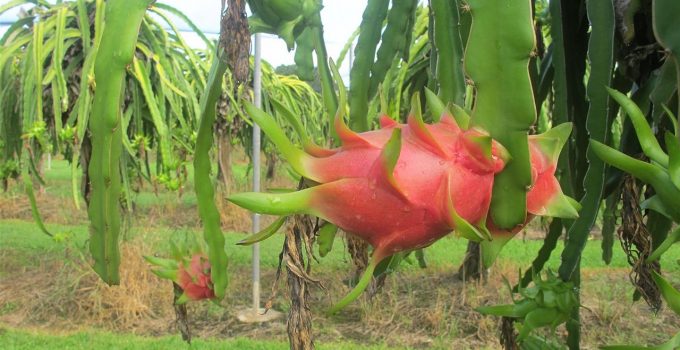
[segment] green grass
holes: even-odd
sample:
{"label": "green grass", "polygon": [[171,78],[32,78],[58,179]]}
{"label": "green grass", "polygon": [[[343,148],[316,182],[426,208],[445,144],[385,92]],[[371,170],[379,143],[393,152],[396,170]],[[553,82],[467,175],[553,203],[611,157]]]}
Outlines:
{"label": "green grass", "polygon": [[[127,334],[118,334],[106,332],[84,331],[66,335],[56,335],[33,331],[0,328],[0,342],[2,349],[9,350],[60,349],[79,350],[124,350],[128,349],[133,350],[141,349],[148,350],[184,349],[201,350],[215,349],[226,350],[230,349],[239,350],[284,350],[289,349],[288,344],[284,342],[255,340],[246,338],[216,339],[194,339],[190,345],[186,344],[179,336],[145,337]],[[371,350],[392,349],[385,346],[366,346],[348,343],[334,343],[330,344],[319,344],[318,349],[337,349],[337,350],[362,348]]]}
{"label": "green grass", "polygon": [[[35,255],[56,254],[68,246],[83,248],[86,244],[88,228],[84,225],[69,226],[61,225],[49,225],[50,229],[58,236],[65,238],[61,242],[45,235],[31,222],[19,220],[2,220],[0,224],[0,247],[13,249],[28,256]],[[451,267],[459,265],[465,253],[467,241],[450,236],[436,242],[425,250],[426,261],[433,266]],[[189,235],[200,235],[200,232],[184,229],[159,228],[149,229],[133,227],[129,237],[140,235],[144,241],[157,243],[148,254],[163,253],[167,248],[168,238],[180,240]],[[542,245],[542,241],[515,239],[509,242],[498,258],[500,262],[507,262],[528,267]],[[236,246],[237,242],[247,236],[241,233],[225,233],[226,245],[231,265],[250,265],[251,251],[250,247]],[[278,264],[278,256],[283,243],[283,235],[276,235],[261,243],[261,263],[263,267],[275,268]],[[332,252],[320,260],[322,267],[331,269],[347,268],[349,258],[346,254],[342,240],[337,239]],[[591,240],[587,244],[583,253],[582,267],[586,269],[594,269],[607,267],[601,258],[600,240]],[[680,271],[680,267],[675,261],[680,259],[680,249],[671,249],[663,256],[662,263],[665,271],[670,273]],[[628,263],[621,249],[614,249],[613,259],[609,267],[628,268]],[[551,269],[558,269],[563,245],[560,241],[547,265]],[[403,264],[403,269],[416,269],[415,265]]]}
{"label": "green grass", "polygon": [[[187,170],[189,183],[185,184],[184,191],[180,199],[177,193],[169,192],[161,188],[158,194],[154,193],[152,186],[147,184],[147,189],[139,193],[132,193],[133,201],[140,207],[144,208],[153,206],[159,203],[165,203],[169,202],[180,203],[184,205],[196,205],[197,201],[193,188],[193,164],[187,163]],[[53,159],[51,163],[51,168],[47,169],[45,164],[45,168],[43,172],[43,178],[47,184],[45,190],[50,195],[57,198],[62,198],[66,200],[72,200],[73,196],[72,191],[72,177],[71,166],[69,162],[63,159]],[[250,170],[248,164],[242,164],[234,163],[232,166],[233,177],[237,186],[246,186],[249,182]],[[22,186],[12,186],[9,193],[22,195],[23,191]],[[77,183],[80,184],[81,176],[82,172],[79,166],[76,170]],[[151,164],[152,176],[155,176],[155,165]],[[215,168],[212,173],[216,172]]]}
{"label": "green grass", "polygon": [[[45,161],[43,173],[43,179],[47,184],[48,191],[53,195],[58,196],[66,196],[71,197],[71,186],[72,176],[70,163],[66,160],[57,158],[52,160],[51,164],[51,168],[47,169]],[[234,180],[241,185],[248,185],[252,170],[248,164],[233,163],[232,166],[232,172]],[[186,163],[189,182],[186,194],[193,192],[192,182],[194,172],[192,163]],[[76,170],[76,177],[79,184],[82,172],[79,166]],[[150,164],[152,176],[156,175],[155,164]],[[267,169],[262,169],[263,176]],[[213,173],[216,173],[217,169],[213,168]],[[172,192],[167,194],[174,195]],[[17,187],[20,192],[21,188]],[[148,193],[153,194],[153,192]]]}

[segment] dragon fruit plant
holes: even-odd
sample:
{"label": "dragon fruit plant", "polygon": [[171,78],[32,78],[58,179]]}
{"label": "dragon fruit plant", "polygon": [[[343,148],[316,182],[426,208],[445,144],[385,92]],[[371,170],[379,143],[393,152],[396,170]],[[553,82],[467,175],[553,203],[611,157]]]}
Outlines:
{"label": "dragon fruit plant", "polygon": [[[539,274],[534,274],[532,278],[533,286],[524,288],[520,286],[515,293],[511,292],[513,296],[513,304],[485,306],[476,309],[479,313],[491,315],[523,319],[517,339],[520,343],[528,338],[535,328],[550,327],[554,334],[556,327],[570,319],[574,309],[580,306],[575,287],[572,282],[564,282],[554,273],[548,270],[545,274],[545,279]],[[521,298],[515,299],[514,294],[518,294]]]}
{"label": "dragon fruit plant", "polygon": [[[680,141],[678,137],[679,131],[676,117],[667,107],[666,110],[669,120],[674,127],[674,133],[666,131],[664,135],[665,151],[658,142],[652,128],[641,109],[625,94],[613,89],[608,89],[609,93],[630,119],[643,152],[649,158],[649,162],[642,161],[595,140],[589,141],[595,154],[605,162],[630,174],[653,188],[656,193],[640,203],[641,207],[657,212],[666,218],[676,223],[680,222]],[[680,316],[680,292],[665,278],[657,271],[651,270],[652,279],[659,289],[661,296],[671,310]],[[660,259],[662,255],[668,251],[680,241],[680,228],[676,228],[653,237],[655,249],[645,259],[645,263],[651,263]],[[669,340],[664,343],[654,347],[641,347],[625,345],[617,346],[606,346],[602,349],[632,348],[647,349],[677,349],[680,345],[680,331]]]}
{"label": "dragon fruit plant", "polygon": [[398,253],[426,247],[453,231],[462,237],[477,241],[506,242],[537,214],[572,218],[577,216],[576,205],[563,194],[554,175],[558,155],[571,130],[571,124],[560,125],[541,135],[529,136],[532,182],[527,194],[527,221],[510,230],[499,229],[488,215],[495,175],[502,171],[512,155],[483,129],[460,124],[456,119],[465,120],[464,116],[453,116],[433,94],[426,95],[432,110],[442,111],[440,121],[430,125],[424,123],[417,97],[405,124],[399,124],[384,113],[379,117],[381,126],[379,130],[355,133],[344,123],[345,89],[336,71],[340,105],[333,124],[343,146],[333,149],[324,149],[311,143],[308,137],[302,136],[305,152],[294,146],[271,116],[247,103],[246,111],[270,138],[295,170],[312,184],[311,188],[289,193],[243,193],[232,195],[228,200],[242,207],[258,213],[276,215],[307,214],[319,217],[366,241],[373,247],[372,260],[354,290],[335,306],[331,312],[339,310],[357,297],[368,285],[377,265],[384,259]]}

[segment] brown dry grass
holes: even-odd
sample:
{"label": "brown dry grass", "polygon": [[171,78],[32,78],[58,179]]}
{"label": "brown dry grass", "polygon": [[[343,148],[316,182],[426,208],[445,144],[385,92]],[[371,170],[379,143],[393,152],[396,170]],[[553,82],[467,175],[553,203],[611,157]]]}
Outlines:
{"label": "brown dry grass", "polygon": [[[68,225],[72,225],[81,224],[87,221],[87,214],[85,210],[77,210],[72,200],[66,200],[37,191],[36,196],[36,200],[43,220],[50,223]],[[26,195],[22,193],[3,193],[0,197],[0,220],[5,219],[17,219],[33,221],[30,203]]]}
{"label": "brown dry grass", "polygon": [[115,330],[151,333],[159,331],[159,320],[166,319],[172,314],[172,310],[163,306],[172,300],[171,289],[151,273],[142,256],[142,244],[136,243],[122,245],[121,286],[109,286],[100,281],[77,251],[69,251],[60,259],[42,260],[36,267],[23,269],[9,269],[4,271],[20,271],[5,277],[0,287],[0,305],[15,304],[15,311],[3,316],[2,321],[16,326],[27,325],[73,329],[88,325]]}
{"label": "brown dry grass", "polygon": [[[508,291],[502,282],[502,276],[506,276],[513,282],[518,266],[506,264],[497,267],[492,271],[487,284],[464,284],[454,277],[452,269],[444,267],[432,267],[412,273],[396,274],[387,281],[384,291],[371,301],[363,299],[358,303],[351,305],[340,315],[332,319],[319,317],[314,326],[321,329],[322,335],[335,339],[367,339],[377,342],[423,348],[429,347],[459,349],[498,348],[499,318],[480,315],[474,309],[479,306],[511,302]],[[643,302],[631,303],[632,290],[627,281],[627,269],[605,271],[584,271],[582,303],[583,349],[594,349],[601,345],[617,343],[659,343],[666,340],[680,328],[680,318],[667,309],[655,316]],[[325,296],[316,305],[330,305],[330,299],[336,300],[346,288],[336,282],[327,286],[331,297]],[[558,336],[565,336],[567,331],[558,327]]]}

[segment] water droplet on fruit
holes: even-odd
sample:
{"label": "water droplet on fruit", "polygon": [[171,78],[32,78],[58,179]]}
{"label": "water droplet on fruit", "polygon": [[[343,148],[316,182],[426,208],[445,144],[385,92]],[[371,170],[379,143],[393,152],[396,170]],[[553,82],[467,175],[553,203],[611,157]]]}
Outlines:
{"label": "water droplet on fruit", "polygon": [[372,192],[371,197],[372,200],[375,200],[377,196],[376,192]]}
{"label": "water droplet on fruit", "polygon": [[272,204],[275,204],[281,202],[281,198],[279,197],[273,197],[271,200]]}

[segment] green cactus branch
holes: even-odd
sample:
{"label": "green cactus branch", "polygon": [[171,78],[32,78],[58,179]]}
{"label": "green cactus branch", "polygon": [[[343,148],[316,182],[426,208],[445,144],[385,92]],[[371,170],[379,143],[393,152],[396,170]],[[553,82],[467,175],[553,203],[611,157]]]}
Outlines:
{"label": "green cactus branch", "polygon": [[88,212],[91,222],[90,250],[94,260],[94,270],[107,284],[118,284],[120,257],[118,245],[118,238],[120,231],[120,197],[121,189],[120,166],[120,157],[122,149],[122,134],[120,105],[126,68],[132,61],[140,26],[147,8],[153,0],[117,0],[107,2],[105,17],[105,25],[94,66],[96,88],[89,126],[92,142],[92,153],[89,170],[92,191]]}
{"label": "green cactus branch", "polygon": [[213,183],[210,177],[211,167],[210,150],[213,144],[213,125],[215,121],[217,101],[222,93],[222,82],[228,66],[222,47],[218,47],[208,78],[206,91],[201,98],[201,117],[194,154],[194,182],[195,190],[198,201],[198,209],[203,225],[204,239],[208,245],[208,255],[211,265],[211,275],[214,286],[215,295],[219,299],[223,298],[228,283],[227,266],[227,257],[224,249],[225,241],[221,229],[220,215],[215,203],[215,197]]}
{"label": "green cactus branch", "polygon": [[436,70],[437,80],[439,84],[439,97],[446,103],[453,103],[460,106],[464,105],[466,88],[463,67],[463,44],[461,39],[459,19],[460,19],[459,12],[456,1],[440,0],[432,0],[431,4],[434,16],[434,44],[438,55]]}
{"label": "green cactus branch", "polygon": [[368,120],[368,111],[370,79],[368,79],[376,51],[384,21],[387,15],[389,4],[389,0],[369,0],[362,17],[362,21],[360,27],[360,33],[355,50],[355,59],[350,74],[350,127],[356,131],[366,131],[369,129]]}
{"label": "green cactus branch", "polygon": [[[612,0],[602,1],[588,0],[586,4],[588,17],[592,26],[588,48],[588,57],[591,69],[586,93],[589,101],[589,107],[586,122],[586,129],[591,140],[600,141],[606,143],[609,136],[609,96],[605,87],[610,85],[613,68],[615,17],[614,6]],[[589,146],[586,152],[588,167],[584,176],[583,185],[585,192],[580,202],[583,208],[580,215],[568,229],[565,247],[562,253],[562,262],[559,269],[560,278],[564,281],[572,281],[576,287],[580,287],[580,271],[581,255],[598,214],[602,199],[605,180],[605,164]],[[580,319],[579,308],[575,308],[570,315],[572,320],[567,323],[568,335],[568,343],[570,348],[578,348],[580,343],[580,326],[576,320]],[[577,298],[581,297],[576,293]]]}
{"label": "green cactus branch", "polygon": [[[587,94],[590,103],[586,124],[590,139],[606,143],[609,135],[608,109],[609,95],[605,87],[610,85],[613,67],[613,55],[615,20],[614,6],[611,0],[603,1],[588,0],[587,5],[588,17],[592,26],[588,55],[591,66],[591,73],[588,81]],[[589,148],[587,154],[589,165],[584,182],[585,194],[580,202],[583,207],[582,214],[569,228],[565,248],[562,254],[562,264],[559,271],[561,279],[568,281],[576,266],[580,261],[580,256],[588,237],[591,228],[595,221],[601,203],[605,172],[605,163]]]}
{"label": "green cactus branch", "polygon": [[[659,42],[667,51],[671,60],[675,63],[676,75],[676,86],[680,86],[680,25],[678,21],[678,15],[680,12],[680,2],[673,0],[653,0],[652,5],[652,14],[654,34]],[[680,90],[678,90],[678,110],[680,113]],[[680,134],[675,136],[680,137]]]}
{"label": "green cactus branch", "polygon": [[[336,111],[338,103],[333,84],[332,76],[329,67],[329,60],[323,34],[323,27],[320,23],[320,15],[317,13],[319,24],[313,28],[313,32],[314,50],[316,54],[318,70],[322,87],[322,95],[324,107],[329,119],[329,125],[331,125]],[[337,139],[334,129],[330,128],[333,138]]]}
{"label": "green cactus branch", "polygon": [[476,89],[476,100],[472,113],[471,124],[480,126],[489,132],[492,137],[506,147],[513,158],[503,171],[495,177],[491,209],[491,217],[497,226],[508,229],[523,223],[526,218],[526,191],[531,182],[530,164],[527,135],[536,118],[535,104],[528,69],[529,60],[535,44],[531,4],[530,0],[507,2],[489,1],[473,0],[469,2],[472,18],[472,23],[465,53],[465,68]]}

